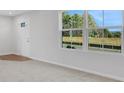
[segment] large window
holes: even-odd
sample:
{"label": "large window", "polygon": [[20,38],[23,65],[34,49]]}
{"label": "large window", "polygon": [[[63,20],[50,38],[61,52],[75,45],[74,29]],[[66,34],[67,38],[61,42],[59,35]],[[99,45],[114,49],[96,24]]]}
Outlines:
{"label": "large window", "polygon": [[[63,48],[76,49],[81,49],[84,43],[87,45],[88,43],[88,47],[86,47],[90,50],[102,51],[117,52],[121,52],[122,46],[121,39],[123,28],[123,22],[122,15],[123,17],[122,11],[118,10],[104,10],[106,11],[100,10],[92,10],[88,11],[78,10],[72,10],[68,11],[63,11],[62,16],[62,46]],[[84,39],[84,35],[85,37],[86,39]],[[82,33],[86,32],[85,33],[85,34]],[[84,48],[86,48],[85,46]]]}
{"label": "large window", "polygon": [[81,49],[83,44],[83,25],[84,21],[83,23],[84,17],[83,19],[84,13],[85,12],[77,10],[73,11],[72,10],[70,11],[64,11],[62,15],[62,24],[63,22],[62,27],[62,47],[64,48],[77,49]]}
{"label": "large window", "polygon": [[121,40],[122,24],[122,11],[118,11],[108,10],[104,11],[92,10],[93,11],[88,11],[88,17],[91,17],[89,18],[88,19],[88,30],[89,34],[88,41],[89,39],[88,44],[90,51],[91,49],[93,50],[106,51],[117,52],[121,52]]}

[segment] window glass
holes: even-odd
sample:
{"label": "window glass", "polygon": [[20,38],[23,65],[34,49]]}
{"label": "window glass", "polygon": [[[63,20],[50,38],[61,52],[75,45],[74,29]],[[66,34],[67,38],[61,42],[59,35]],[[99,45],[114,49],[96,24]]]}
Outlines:
{"label": "window glass", "polygon": [[122,29],[120,28],[107,28],[105,29],[104,30],[104,38],[103,42],[104,48],[103,46],[104,50],[105,51],[117,52],[121,52],[121,35]]}
{"label": "window glass", "polygon": [[83,39],[82,34],[82,30],[73,30],[72,33],[72,47],[73,49],[82,48],[82,43]]}
{"label": "window glass", "polygon": [[62,47],[65,48],[71,48],[71,38],[70,31],[62,31]]}
{"label": "window glass", "polygon": [[[85,33],[88,33],[88,41],[85,42],[88,42],[88,49],[91,50],[102,51],[117,52],[121,52],[121,37],[123,29],[122,28],[122,23],[123,25],[122,18],[122,11],[118,10],[104,10],[106,11],[100,10],[92,10],[88,11],[87,17],[85,17],[86,15],[84,15],[84,11],[80,10],[71,10],[67,11],[64,11],[62,15],[62,46],[63,48],[76,49],[81,49],[83,45],[84,40],[83,37],[83,31],[88,31]],[[85,21],[84,18],[87,18]],[[89,28],[86,28],[87,26]],[[84,27],[85,25],[86,27]],[[89,24],[86,24],[87,23]]]}
{"label": "window glass", "polygon": [[89,28],[93,28],[102,27],[103,25],[103,11],[101,10],[92,10],[88,11],[88,18],[87,16],[88,20],[87,18],[88,22],[88,26]]}
{"label": "window glass", "polygon": [[79,10],[70,10],[68,11],[64,11],[62,15],[63,21],[63,29],[67,29],[76,28],[82,28],[83,26],[83,18],[84,14],[83,16],[84,12],[85,11]]}
{"label": "window glass", "polygon": [[[89,35],[88,36],[88,41],[89,39],[88,43],[89,49],[95,50],[116,52],[121,52],[121,37],[122,27],[121,29],[122,23],[122,11],[112,10],[99,11],[98,9],[98,11],[92,10],[93,11],[88,11],[88,16],[91,16],[89,17],[91,18],[88,17],[88,24],[89,22],[88,27],[89,25],[88,31]],[[96,25],[91,25],[90,23],[94,24]]]}
{"label": "window glass", "polygon": [[116,10],[105,10],[104,13],[104,26],[122,26],[122,11]]}
{"label": "window glass", "polygon": [[[83,30],[84,20],[84,11],[82,10],[70,10],[68,11],[64,11],[62,15],[62,26],[63,24],[62,38],[63,42],[62,40],[62,46],[65,48],[77,49],[82,48],[83,42],[83,32],[82,28]],[[68,31],[63,31],[65,30],[70,30]]]}
{"label": "window glass", "polygon": [[89,39],[88,43],[89,49],[96,50],[102,50],[100,49],[104,46],[102,46],[103,40],[103,31],[105,30],[101,29],[90,29],[88,30],[89,34],[88,41]]}

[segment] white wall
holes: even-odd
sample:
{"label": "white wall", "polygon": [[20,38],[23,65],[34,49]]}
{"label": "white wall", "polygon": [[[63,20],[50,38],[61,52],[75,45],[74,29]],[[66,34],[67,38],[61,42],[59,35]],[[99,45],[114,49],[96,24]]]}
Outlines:
{"label": "white wall", "polygon": [[[15,25],[17,25],[19,20],[21,21],[25,19],[23,18],[28,18],[30,21],[30,27],[29,31],[31,36],[30,45],[31,43],[30,53],[29,57],[43,61],[49,62],[51,63],[60,64],[65,66],[70,67],[81,70],[96,73],[105,76],[114,78],[122,80],[124,80],[124,56],[120,54],[99,53],[95,52],[87,52],[72,50],[68,50],[60,48],[61,41],[59,29],[58,31],[58,11],[33,11],[33,12],[20,16],[19,16],[14,19]],[[17,47],[17,53],[24,55],[23,51],[26,51],[24,50],[19,50],[19,47]],[[18,36],[17,39],[16,37],[17,42],[21,42],[21,38],[20,40]],[[19,34],[19,29],[16,29],[16,35]],[[22,35],[21,37],[23,37]]]}
{"label": "white wall", "polygon": [[[28,32],[30,31],[29,24],[30,26],[30,22],[29,21],[31,20],[28,19],[29,17],[25,15],[24,16],[20,16],[20,17],[17,16],[14,20],[14,26],[13,24],[14,28],[13,28],[15,32],[14,34],[15,36],[15,40],[16,52],[19,54],[27,56],[30,54],[30,49],[29,51],[30,47],[27,47],[30,45],[27,45],[27,42],[31,40],[29,40],[30,38],[30,36]],[[26,26],[24,27],[25,28],[21,27],[21,23],[24,23],[24,21]]]}
{"label": "white wall", "polygon": [[12,34],[13,36],[12,25],[12,20],[13,22],[12,18],[3,16],[0,16],[0,55],[13,53],[14,52],[13,41],[13,37]]}

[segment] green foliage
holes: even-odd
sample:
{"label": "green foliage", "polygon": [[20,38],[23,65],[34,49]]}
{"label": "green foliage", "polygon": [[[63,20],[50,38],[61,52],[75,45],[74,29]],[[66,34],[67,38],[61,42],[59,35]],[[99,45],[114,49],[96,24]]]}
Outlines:
{"label": "green foliage", "polygon": [[104,37],[106,38],[110,38],[114,35],[111,34],[113,33],[108,30],[108,29],[104,29]]}
{"label": "green foliage", "polygon": [[82,37],[82,30],[76,30],[72,31],[72,36],[75,37]]}
{"label": "green foliage", "polygon": [[70,37],[70,31],[63,31],[62,34],[62,36]]}
{"label": "green foliage", "polygon": [[91,28],[96,28],[96,26],[97,28],[96,23],[93,17],[91,16],[93,15],[88,14],[88,27]]}
{"label": "green foliage", "polygon": [[[84,24],[84,23],[83,20],[84,22],[83,13],[82,15],[78,14],[71,15],[67,13],[69,12],[65,11],[67,12],[63,12],[63,17],[62,15],[63,19],[63,29],[76,28],[82,28]],[[88,15],[88,21],[89,27],[96,28],[96,23],[92,16],[90,15]]]}
{"label": "green foliage", "polygon": [[78,14],[71,15],[67,13],[69,12],[63,12],[63,29],[77,28],[82,28],[83,26],[83,14],[82,16]]}
{"label": "green foliage", "polygon": [[[95,21],[95,20],[92,15],[88,14],[88,28],[92,29],[91,30],[89,33],[89,36],[92,37],[96,37],[103,38],[101,37],[110,38],[114,37],[116,38],[120,38],[121,36],[121,32],[118,31],[114,32],[110,32],[109,29],[97,29],[97,25]],[[83,28],[84,23],[84,19],[83,16],[85,15],[81,14],[83,15],[78,14],[74,13],[76,14],[71,15],[67,12],[69,11],[67,11],[63,12],[63,14],[62,18],[64,19],[62,19],[63,25],[63,29],[79,28]],[[73,37],[78,36],[82,36],[82,30],[77,30],[77,31],[75,30],[73,31],[72,32],[72,36],[75,36]],[[65,36],[68,36],[69,38],[70,34],[70,33],[71,32],[67,31],[62,33],[64,37]]]}
{"label": "green foliage", "polygon": [[63,13],[63,29],[67,29],[71,28],[71,19],[72,21],[71,15],[67,14],[64,12]]}
{"label": "green foliage", "polygon": [[121,36],[121,32],[113,32],[112,35],[113,33],[113,37],[118,38],[122,37]]}
{"label": "green foliage", "polygon": [[97,31],[95,30],[93,30],[89,32],[89,36],[92,37],[96,37],[97,35]]}
{"label": "green foliage", "polygon": [[71,16],[72,18],[72,28],[82,28],[83,26],[83,17],[82,16],[78,14],[75,14]]}

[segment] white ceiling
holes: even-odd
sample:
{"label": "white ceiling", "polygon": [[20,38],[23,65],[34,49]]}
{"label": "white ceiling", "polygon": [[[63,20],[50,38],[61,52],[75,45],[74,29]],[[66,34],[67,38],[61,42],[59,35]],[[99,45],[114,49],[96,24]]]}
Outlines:
{"label": "white ceiling", "polygon": [[20,15],[27,12],[32,11],[30,10],[0,10],[0,15],[7,16],[13,16]]}

